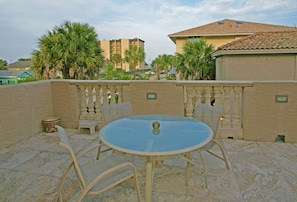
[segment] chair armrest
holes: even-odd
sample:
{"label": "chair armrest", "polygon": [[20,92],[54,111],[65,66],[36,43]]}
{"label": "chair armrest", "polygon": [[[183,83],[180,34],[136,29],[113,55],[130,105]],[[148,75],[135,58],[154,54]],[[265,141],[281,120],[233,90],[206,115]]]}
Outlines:
{"label": "chair armrest", "polygon": [[[131,167],[133,170],[133,175],[137,178],[137,172],[136,166],[131,163],[127,162],[128,163],[122,163],[107,170],[103,172],[96,177],[82,192],[78,200],[79,201],[81,201],[86,194],[101,180],[105,178],[105,177],[114,173],[127,167]],[[105,190],[107,190],[112,187],[119,183],[120,183],[133,176],[132,175],[131,173],[130,175],[128,175],[124,178],[118,180],[118,183],[113,183],[112,185],[108,186],[102,190],[100,190],[96,192],[92,192],[92,194],[97,195],[98,193],[102,193]],[[138,179],[137,179],[137,183],[138,183]]]}
{"label": "chair armrest", "polygon": [[133,169],[135,176],[137,173],[137,171],[136,166],[131,163],[127,162],[126,163],[122,163],[107,170],[103,172],[94,179],[88,186],[92,187],[102,179],[107,176],[112,174],[113,173],[123,169],[127,167],[131,167]]}
{"label": "chair armrest", "polygon": [[86,149],[78,154],[77,157],[77,159],[81,158],[83,156],[87,153],[95,149],[98,149],[99,147],[105,145],[102,143],[99,144]]}

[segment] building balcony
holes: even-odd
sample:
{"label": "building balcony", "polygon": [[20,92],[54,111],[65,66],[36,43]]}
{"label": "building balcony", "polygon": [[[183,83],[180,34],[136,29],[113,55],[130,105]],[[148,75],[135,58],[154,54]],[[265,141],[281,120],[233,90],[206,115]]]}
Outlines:
{"label": "building balcony", "polygon": [[[297,153],[296,120],[297,109],[296,100],[297,81],[265,81],[261,82],[213,81],[91,81],[52,80],[12,85],[0,86],[0,112],[2,116],[0,124],[0,180],[0,201],[53,201],[56,195],[57,187],[63,172],[70,162],[70,158],[64,149],[58,146],[58,137],[56,133],[46,133],[42,122],[44,118],[56,116],[60,118],[60,125],[65,128],[77,153],[90,145],[98,143],[98,131],[93,135],[89,135],[88,131],[77,131],[79,118],[91,118],[96,120],[102,125],[100,106],[108,103],[108,93],[112,96],[110,102],[115,102],[114,95],[115,90],[119,95],[119,102],[130,101],[135,115],[154,113],[171,114],[191,117],[196,104],[200,102],[211,104],[215,99],[215,105],[225,108],[219,130],[219,140],[225,148],[230,166],[229,171],[223,162],[203,152],[208,170],[208,188],[205,188],[204,179],[200,172],[193,167],[191,171],[189,185],[186,187],[184,179],[186,163],[177,157],[166,160],[161,164],[156,165],[153,190],[152,201],[293,201],[297,199],[297,177],[295,169],[297,165],[296,157]],[[91,201],[136,201],[136,194],[132,183],[126,183],[96,197],[87,197]],[[79,190],[78,182],[74,178],[74,172],[67,180],[64,192],[66,200],[73,201]],[[142,176],[140,180],[141,194],[144,201],[145,168],[144,159],[126,155],[124,158],[132,158]],[[87,157],[86,161],[95,159],[96,154]],[[193,158],[199,162],[198,153]]]}

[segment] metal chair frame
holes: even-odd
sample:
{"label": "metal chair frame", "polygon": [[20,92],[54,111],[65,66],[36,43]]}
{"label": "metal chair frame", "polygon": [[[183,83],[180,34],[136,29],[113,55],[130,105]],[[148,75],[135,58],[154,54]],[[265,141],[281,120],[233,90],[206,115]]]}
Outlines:
{"label": "metal chair frame", "polygon": [[[63,201],[63,196],[62,192],[63,186],[68,175],[71,169],[74,168],[77,177],[80,183],[81,194],[79,196],[77,201],[81,201],[87,194],[92,195],[97,195],[102,193],[130,179],[134,179],[137,196],[139,202],[140,198],[139,184],[137,170],[134,164],[128,162],[124,162],[119,158],[112,161],[112,165],[107,166],[103,158],[99,161],[94,160],[93,168],[95,168],[97,173],[97,166],[98,168],[98,172],[95,176],[91,176],[91,180],[87,180],[86,172],[83,171],[88,171],[88,164],[81,165],[78,160],[86,154],[91,151],[101,146],[100,144],[92,147],[88,148],[76,156],[71,146],[66,133],[64,129],[60,126],[55,126],[58,130],[59,135],[60,139],[59,145],[64,148],[66,148],[72,157],[72,161],[68,167],[63,175],[58,189],[58,193],[55,201]],[[106,156],[109,160],[114,157],[115,154],[111,154],[114,156]],[[101,186],[100,189],[96,190],[96,186]],[[102,183],[106,183],[106,185],[104,187]],[[83,168],[84,165],[87,168]]]}
{"label": "metal chair frame", "polygon": [[[222,115],[224,109],[222,108],[209,105],[201,103],[199,103],[195,108],[193,116],[193,118],[203,122],[210,126],[213,132],[213,136],[210,142],[198,150],[200,157],[202,161],[202,167],[192,160],[192,156],[191,153],[183,154],[185,155],[180,155],[181,158],[187,161],[186,176],[186,185],[188,185],[190,169],[190,166],[193,165],[202,172],[205,178],[205,183],[206,187],[208,187],[207,176],[207,171],[202,153],[202,151],[205,151],[214,156],[225,162],[227,169],[229,169],[229,166],[223,146],[216,140],[216,137],[218,132],[218,128]],[[214,146],[218,146],[222,154],[221,156],[218,155],[211,151],[210,151]]]}

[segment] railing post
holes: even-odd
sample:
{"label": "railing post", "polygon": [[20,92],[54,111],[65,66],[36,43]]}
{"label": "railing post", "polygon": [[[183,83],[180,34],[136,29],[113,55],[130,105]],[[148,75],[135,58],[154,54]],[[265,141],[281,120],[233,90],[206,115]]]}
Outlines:
{"label": "railing post", "polygon": [[188,117],[192,117],[193,115],[193,104],[192,100],[193,102],[194,92],[194,87],[186,87],[186,96],[187,100],[186,105],[186,114],[184,114]]}
{"label": "railing post", "polygon": [[222,86],[214,86],[214,92],[215,106],[222,107],[223,107],[222,100],[223,90]]}
{"label": "railing post", "polygon": [[205,103],[209,105],[211,104],[212,91],[212,87],[210,86],[206,86],[205,89]]}
{"label": "railing post", "polygon": [[85,86],[80,86],[82,85],[78,86],[79,90],[79,94],[81,95],[80,104],[81,108],[80,109],[80,119],[86,119],[87,115],[87,111],[86,98],[86,90]]}
{"label": "railing post", "polygon": [[203,90],[202,87],[195,87],[195,94],[196,100],[194,108],[197,104],[198,104],[202,102],[203,102],[202,98],[203,100],[202,94]]}
{"label": "railing post", "polygon": [[101,104],[100,97],[100,86],[96,85],[94,86],[93,87],[93,88],[95,92],[95,96],[94,109],[95,116],[96,116],[99,120],[101,116],[100,113],[100,102]]}
{"label": "railing post", "polygon": [[234,117],[233,126],[237,127],[241,127],[242,125],[242,117],[241,113],[242,109],[242,103],[241,105],[242,99],[241,101],[242,93],[242,87],[238,87],[234,86],[234,114],[233,119]]}

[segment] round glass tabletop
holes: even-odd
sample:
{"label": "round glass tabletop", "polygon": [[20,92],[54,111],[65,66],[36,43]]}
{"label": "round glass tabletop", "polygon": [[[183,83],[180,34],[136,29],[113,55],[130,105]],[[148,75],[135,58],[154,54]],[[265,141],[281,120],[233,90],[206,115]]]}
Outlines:
{"label": "round glass tabletop", "polygon": [[153,115],[144,115],[128,117],[109,123],[100,130],[100,138],[103,143],[114,149],[127,153],[142,155],[147,155],[151,156],[156,155],[169,155],[183,153],[197,149],[203,146],[209,142],[213,136],[212,129],[204,123],[194,119],[180,116],[151,114]]}

